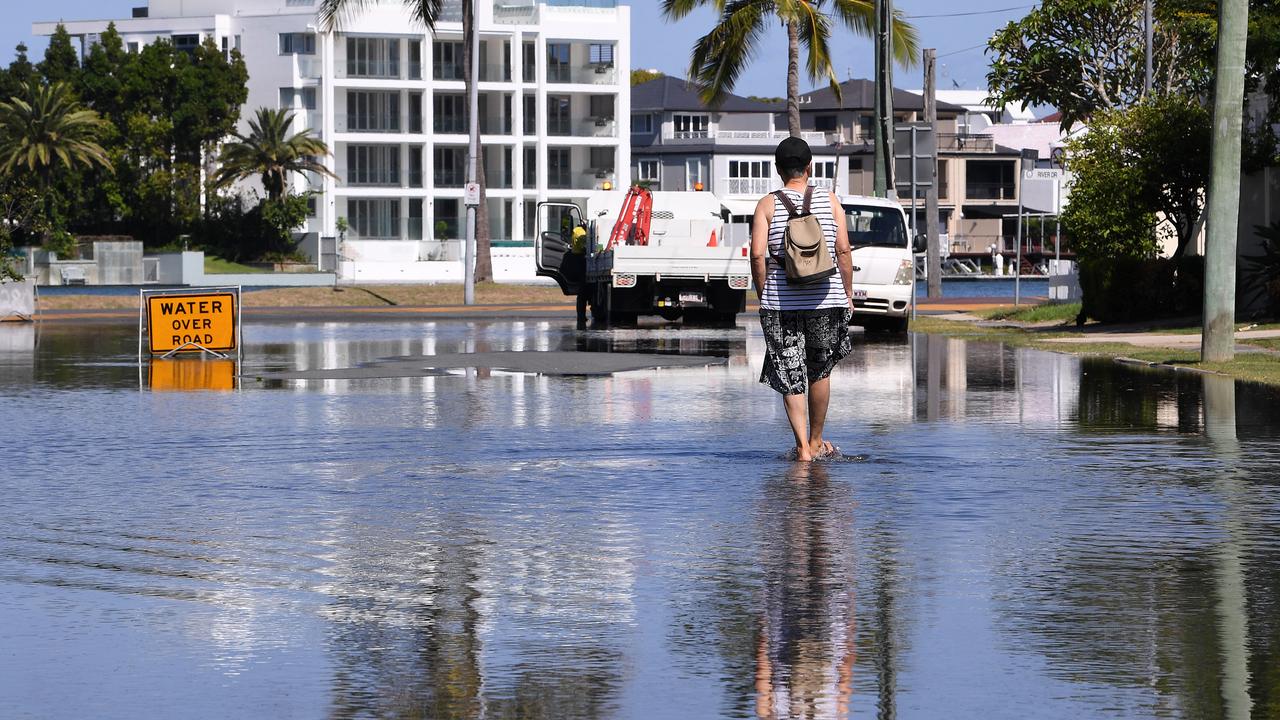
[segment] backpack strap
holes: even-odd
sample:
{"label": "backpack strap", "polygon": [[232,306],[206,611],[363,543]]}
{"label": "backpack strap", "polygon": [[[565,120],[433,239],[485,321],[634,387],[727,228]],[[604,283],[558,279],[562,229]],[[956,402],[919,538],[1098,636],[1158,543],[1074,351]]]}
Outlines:
{"label": "backpack strap", "polygon": [[[786,195],[785,191],[780,189],[772,193],[781,201],[788,211],[790,217],[800,217],[802,214],[793,201]],[[806,196],[805,209],[805,214],[807,214],[808,208],[808,196]]]}
{"label": "backpack strap", "polygon": [[815,185],[808,185],[804,195],[802,215],[811,215],[811,204]]}

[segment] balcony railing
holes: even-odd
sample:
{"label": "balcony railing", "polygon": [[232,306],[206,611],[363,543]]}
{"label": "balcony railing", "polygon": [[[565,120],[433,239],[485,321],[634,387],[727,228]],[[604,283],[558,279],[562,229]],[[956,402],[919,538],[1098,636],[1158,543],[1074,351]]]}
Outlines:
{"label": "balcony railing", "polygon": [[297,55],[293,55],[295,66],[295,72],[297,77],[305,79],[317,79],[323,77],[323,62],[314,56]]}
{"label": "balcony railing", "polygon": [[469,126],[466,117],[436,115],[433,121],[433,132],[440,134],[459,134],[464,135],[469,133]]}
{"label": "balcony railing", "polygon": [[456,170],[450,169],[441,169],[437,168],[434,172],[433,176],[434,180],[434,186],[438,188],[460,188],[465,186],[465,171],[460,169]]}
{"label": "balcony railing", "polygon": [[399,79],[401,75],[401,63],[397,60],[384,61],[363,60],[359,61],[348,61],[339,68],[340,77],[368,79]]}
{"label": "balcony railing", "polygon": [[741,194],[761,196],[770,192],[774,189],[774,181],[766,178],[729,178],[724,181],[726,194]]}
{"label": "balcony railing", "polygon": [[367,133],[401,133],[401,118],[397,116],[368,116],[349,114],[344,116],[340,115],[335,118],[336,132]]}
{"label": "balcony railing", "polygon": [[595,118],[579,123],[575,135],[585,137],[601,137],[610,138],[617,137],[618,133],[616,120],[612,118]]}
{"label": "balcony railing", "polygon": [[965,186],[965,198],[972,200],[1016,200],[1016,186],[1011,183],[991,183],[969,182]]}
{"label": "balcony railing", "polygon": [[993,136],[987,135],[957,134],[951,133],[938,133],[938,150],[946,151],[994,152],[995,146]]}
{"label": "balcony railing", "polygon": [[[716,143],[739,145],[774,145],[789,136],[787,131],[741,130],[666,130],[663,134],[663,141],[690,142],[701,143],[709,140]],[[828,134],[820,132],[804,132],[801,137],[812,146],[828,146]]]}
{"label": "balcony railing", "polygon": [[560,65],[547,67],[547,82],[557,84],[613,85],[617,83],[617,73],[615,68],[610,65],[601,65],[581,67],[575,67]]}
{"label": "balcony railing", "polygon": [[419,244],[419,261],[427,262],[438,261],[459,261],[463,259],[464,249],[464,240],[422,240]]}

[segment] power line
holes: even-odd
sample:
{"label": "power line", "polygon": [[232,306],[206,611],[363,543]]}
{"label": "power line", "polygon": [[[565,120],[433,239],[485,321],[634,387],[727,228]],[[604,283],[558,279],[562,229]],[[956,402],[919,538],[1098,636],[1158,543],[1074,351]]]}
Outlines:
{"label": "power line", "polygon": [[1030,4],[990,10],[947,13],[934,14],[904,15],[903,18],[910,19],[946,18],[953,17],[972,16],[996,14],[1033,8],[1035,4]]}
{"label": "power line", "polygon": [[963,53],[982,48],[988,47],[988,45],[985,41],[984,43],[977,45],[961,49],[938,54],[939,58]]}

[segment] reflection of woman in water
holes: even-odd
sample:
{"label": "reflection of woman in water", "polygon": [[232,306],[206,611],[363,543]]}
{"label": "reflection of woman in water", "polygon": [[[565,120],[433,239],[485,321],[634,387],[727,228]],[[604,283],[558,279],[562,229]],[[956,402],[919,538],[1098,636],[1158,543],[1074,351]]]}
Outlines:
{"label": "reflection of woman in water", "polygon": [[851,502],[832,486],[826,471],[820,464],[795,464],[785,477],[770,485],[764,562],[765,578],[765,600],[757,637],[755,687],[757,717],[773,719],[847,717],[849,710],[855,653],[854,579],[852,569]]}

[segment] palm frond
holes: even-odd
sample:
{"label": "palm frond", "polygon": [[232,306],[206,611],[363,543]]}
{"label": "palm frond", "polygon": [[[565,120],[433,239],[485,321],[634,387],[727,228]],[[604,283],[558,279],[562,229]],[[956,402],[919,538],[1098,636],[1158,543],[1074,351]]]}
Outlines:
{"label": "palm frond", "polygon": [[[380,0],[322,0],[318,13],[320,27],[326,32],[336,30],[348,23],[370,8],[381,4]],[[428,31],[433,31],[441,14],[443,0],[402,0],[405,8],[413,19],[423,24]]]}
{"label": "palm frond", "polygon": [[732,90],[737,80],[754,56],[760,40],[766,32],[768,19],[776,7],[773,0],[731,0],[724,4],[720,22],[707,34],[697,40],[692,53],[689,74],[704,102],[712,106],[719,105]]}
{"label": "palm frond", "polygon": [[674,21],[683,19],[700,7],[715,5],[718,12],[723,10],[724,0],[662,0],[662,14],[667,20]]}
{"label": "palm frond", "polygon": [[[875,18],[876,14],[875,0],[833,0],[834,15],[857,35],[873,39],[876,32]],[[905,67],[915,67],[919,61],[919,48],[918,35],[915,27],[909,23],[901,10],[895,9],[892,26],[893,54],[896,61]]]}
{"label": "palm frond", "polygon": [[842,101],[842,94],[838,79],[831,61],[829,42],[831,31],[830,21],[811,2],[800,2],[802,13],[797,20],[799,38],[803,46],[807,49],[806,68],[810,80],[816,81],[821,77],[827,77],[838,102]]}

